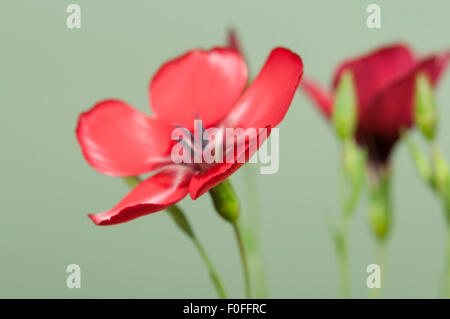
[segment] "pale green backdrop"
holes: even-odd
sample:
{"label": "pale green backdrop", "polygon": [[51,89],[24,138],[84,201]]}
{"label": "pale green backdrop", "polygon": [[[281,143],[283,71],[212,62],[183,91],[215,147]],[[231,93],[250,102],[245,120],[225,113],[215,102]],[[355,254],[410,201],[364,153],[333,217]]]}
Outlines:
{"label": "pale green backdrop", "polygon": [[[84,161],[74,135],[78,114],[102,99],[113,96],[122,99],[148,113],[147,85],[151,76],[163,62],[193,47],[207,48],[225,43],[226,28],[235,27],[238,31],[253,74],[257,72],[271,49],[279,45],[288,47],[303,56],[306,74],[328,84],[335,65],[343,58],[363,52],[382,44],[400,41],[409,43],[421,54],[450,47],[449,1],[364,1],[305,0],[289,1],[70,1],[0,1],[0,99],[1,103],[0,254],[0,297],[50,298],[111,297],[135,298],[198,297],[215,297],[215,293],[195,249],[176,228],[164,211],[115,227],[96,227],[85,215],[112,207],[129,190],[121,180],[100,175]],[[262,243],[270,297],[281,298],[338,297],[335,255],[325,224],[324,212],[335,212],[337,179],[338,149],[333,134],[314,107],[303,95],[297,94],[280,129],[280,171],[274,175],[258,175],[262,213]],[[386,273],[383,279],[385,297],[435,297],[444,259],[445,227],[439,204],[416,176],[403,144],[395,151],[395,226],[389,246]],[[208,195],[194,202],[188,197],[181,203],[224,278],[233,297],[243,297],[240,265],[231,228],[214,213]],[[367,297],[366,266],[374,261],[374,242],[368,228],[364,207],[362,202],[351,227],[352,288],[355,297]],[[446,75],[437,95],[442,117],[440,144],[450,158],[450,74]],[[379,3],[382,10],[382,29],[370,31],[365,24],[368,3]],[[82,29],[72,31],[66,27],[66,6],[71,3],[81,4]],[[82,271],[82,289],[66,288],[66,266],[72,263],[80,264]],[[241,194],[244,190],[243,174],[241,170],[231,178]]]}

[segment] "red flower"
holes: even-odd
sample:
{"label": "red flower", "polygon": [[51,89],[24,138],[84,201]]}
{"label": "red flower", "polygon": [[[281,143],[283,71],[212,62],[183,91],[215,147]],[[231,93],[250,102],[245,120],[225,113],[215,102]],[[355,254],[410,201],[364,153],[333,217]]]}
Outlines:
{"label": "red flower", "polygon": [[201,119],[204,127],[260,128],[275,127],[285,116],[303,73],[303,65],[299,56],[284,48],[276,48],[271,53],[259,74],[250,86],[244,91],[247,81],[247,69],[244,60],[236,50],[223,48],[215,48],[208,51],[193,50],[163,65],[152,79],[149,89],[149,95],[154,115],[150,117],[117,100],[107,100],[99,103],[79,118],[76,134],[86,160],[97,170],[104,174],[116,176],[130,176],[143,174],[158,170],[156,174],[147,179],[134,189],[112,209],[103,213],[88,215],[97,225],[108,225],[120,223],[161,210],[179,201],[189,193],[192,199],[197,198],[227,178],[243,164],[238,162],[201,165],[174,164],[170,156],[173,143],[170,137],[175,124],[192,131],[197,116]]}
{"label": "red flower", "polygon": [[[385,163],[388,159],[391,151],[400,134],[400,129],[411,127],[413,123],[413,96],[415,77],[420,71],[428,75],[434,85],[436,85],[450,58],[450,52],[438,55],[432,55],[422,59],[417,59],[409,48],[403,45],[388,46],[363,56],[343,62],[336,70],[333,82],[333,91],[335,90],[341,76],[345,70],[353,71],[358,97],[358,120],[356,138],[359,143],[368,149],[370,160],[374,163]],[[309,97],[314,101],[328,119],[332,113],[333,93],[328,94],[311,81],[304,80],[302,85]]]}

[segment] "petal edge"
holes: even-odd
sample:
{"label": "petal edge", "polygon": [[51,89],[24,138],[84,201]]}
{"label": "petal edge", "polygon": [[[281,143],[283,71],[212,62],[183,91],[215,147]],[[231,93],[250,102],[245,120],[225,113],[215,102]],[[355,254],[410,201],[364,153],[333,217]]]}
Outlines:
{"label": "petal edge", "polygon": [[88,215],[96,225],[112,225],[127,222],[142,216],[162,210],[176,203],[186,196],[188,192],[189,181],[192,175],[191,171],[183,167],[175,167],[171,168],[167,168],[144,181],[136,187],[127,195],[111,210],[101,213]]}
{"label": "petal edge", "polygon": [[88,111],[81,114],[77,123],[76,136],[86,161],[98,171],[106,175],[119,176],[132,176],[147,173],[167,163],[170,146],[171,127],[166,124],[156,120],[134,109],[122,101],[116,100],[105,100],[98,103]]}

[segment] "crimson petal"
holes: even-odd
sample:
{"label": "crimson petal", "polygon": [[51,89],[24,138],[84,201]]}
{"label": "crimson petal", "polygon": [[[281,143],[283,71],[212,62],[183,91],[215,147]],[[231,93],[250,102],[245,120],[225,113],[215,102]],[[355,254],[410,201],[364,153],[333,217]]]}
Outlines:
{"label": "crimson petal", "polygon": [[104,174],[116,176],[132,176],[147,173],[167,162],[170,146],[171,127],[163,122],[153,119],[118,100],[107,100],[97,104],[89,111],[81,114],[77,125],[76,134],[83,153],[86,159],[95,169]]}
{"label": "crimson petal", "polygon": [[391,85],[394,81],[403,76],[415,66],[416,61],[410,49],[404,45],[392,45],[394,46],[384,47],[366,55],[349,60],[343,63],[338,67],[334,77],[333,84],[334,89],[336,88],[339,80],[344,71],[351,70],[353,73],[358,94],[359,106],[359,118],[364,121],[367,114],[367,109],[374,96],[382,89],[387,86]]}
{"label": "crimson petal", "polygon": [[103,213],[95,214],[90,214],[89,217],[98,225],[110,225],[122,223],[132,220],[141,216],[156,212],[174,204],[179,201],[187,195],[189,182],[193,172],[187,168],[181,167],[169,167],[144,181],[136,187],[112,209]]}
{"label": "crimson petal", "polygon": [[330,118],[332,114],[332,99],[329,93],[327,92],[317,84],[313,81],[305,78],[302,82],[301,86],[309,98],[314,101],[323,114],[328,118]]}
{"label": "crimson petal", "polygon": [[388,137],[397,136],[400,129],[410,127],[413,123],[413,101],[415,80],[416,76],[419,72],[423,72],[429,76],[434,86],[436,86],[440,77],[447,66],[450,59],[450,51],[443,54],[431,56],[424,59],[411,71],[406,75],[385,89],[379,92],[369,107],[370,118],[365,125],[369,132]]}

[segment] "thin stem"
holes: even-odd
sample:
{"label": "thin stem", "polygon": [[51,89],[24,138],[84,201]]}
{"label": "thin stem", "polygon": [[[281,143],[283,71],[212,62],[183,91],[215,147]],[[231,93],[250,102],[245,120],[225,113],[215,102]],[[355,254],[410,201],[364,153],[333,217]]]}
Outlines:
{"label": "thin stem", "polygon": [[246,252],[241,231],[241,224],[238,222],[240,213],[239,204],[236,193],[233,188],[229,180],[225,180],[211,189],[209,191],[216,211],[221,217],[232,224],[236,237],[241,258],[244,276],[246,297],[251,299],[250,274]]}
{"label": "thin stem", "polygon": [[354,140],[350,139],[345,141],[342,145],[342,161],[339,167],[342,171],[342,174],[339,174],[339,184],[338,193],[341,200],[340,225],[338,229],[334,231],[335,248],[337,253],[339,271],[340,287],[340,294],[342,298],[350,298],[351,294],[350,274],[348,240],[349,235],[348,231],[350,220],[355,209],[359,198],[364,181],[364,170],[365,154],[360,151]]}
{"label": "thin stem", "polygon": [[247,204],[248,214],[244,216],[243,220],[245,228],[244,229],[244,240],[247,251],[249,267],[251,271],[252,280],[253,284],[252,289],[256,298],[263,298],[267,297],[267,292],[265,282],[265,277],[263,264],[261,256],[260,237],[260,208],[258,198],[258,193],[256,175],[256,168],[253,166],[248,164],[243,167],[245,179],[244,179],[246,186]]}
{"label": "thin stem", "polygon": [[445,282],[446,282],[445,287],[445,297],[446,299],[450,299],[450,223],[447,228],[447,249],[446,266],[445,264],[446,269],[445,271],[446,275]]}
{"label": "thin stem", "polygon": [[340,231],[338,235],[339,236],[337,244],[337,252],[339,268],[340,278],[340,292],[341,298],[346,298],[344,299],[350,298],[350,276],[348,256],[348,220],[345,218],[343,218],[341,227]]}
{"label": "thin stem", "polygon": [[377,244],[375,261],[376,259],[376,264],[379,265],[380,271],[380,288],[372,288],[372,292],[371,297],[375,299],[377,299],[381,297],[382,293],[382,288],[384,280],[385,268],[384,270],[385,264],[385,255],[386,245],[385,241],[378,241]]}
{"label": "thin stem", "polygon": [[242,264],[245,284],[246,298],[251,298],[251,294],[250,279],[248,264],[245,249],[243,244],[242,237],[239,227],[237,223],[233,223],[233,227],[237,241],[240,253]]}
{"label": "thin stem", "polygon": [[166,210],[172,218],[177,226],[192,240],[200,255],[208,269],[210,274],[210,277],[216,289],[218,296],[223,299],[227,299],[228,297],[223,285],[218,274],[208,256],[204,248],[195,234],[186,216],[180,208],[176,205],[173,205],[166,208]]}
{"label": "thin stem", "polygon": [[376,166],[374,165],[369,167],[369,172],[371,188],[370,192],[369,216],[377,241],[376,254],[375,258],[380,270],[380,288],[372,288],[372,297],[380,299],[386,271],[385,266],[385,253],[389,232],[392,222],[391,181],[391,175],[389,166]]}
{"label": "thin stem", "polygon": [[218,274],[208,256],[205,250],[197,238],[193,238],[193,242],[197,249],[201,257],[209,270],[211,279],[216,289],[217,295],[218,293],[219,298],[226,299],[228,299],[228,296]]}
{"label": "thin stem", "polygon": [[[166,208],[166,210],[172,218],[177,226],[191,239],[198,251],[201,257],[208,269],[210,274],[211,279],[213,283],[219,298],[225,299],[229,298],[222,282],[215,268],[207,254],[204,248],[201,244],[199,240],[194,233],[186,216],[180,208],[176,205],[173,205]],[[131,176],[129,177],[125,177],[124,180],[132,189],[141,183],[139,176]]]}
{"label": "thin stem", "polygon": [[445,299],[450,299],[450,197],[449,199],[450,193],[448,187],[450,186],[447,179],[441,179],[439,173],[438,173],[440,165],[442,170],[442,159],[440,159],[440,153],[439,149],[435,143],[432,140],[429,145],[430,147],[430,152],[432,155],[434,167],[437,172],[434,175],[433,183],[431,185],[433,189],[443,202],[444,211],[447,224],[447,229],[446,258],[444,266],[444,274],[443,272],[444,280],[442,286],[443,295]]}
{"label": "thin stem", "polygon": [[350,278],[348,262],[348,258],[347,254],[342,254],[339,259],[340,261],[339,265],[340,269],[340,292],[341,298],[346,299],[350,298],[350,284],[349,286]]}

